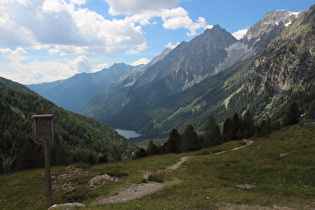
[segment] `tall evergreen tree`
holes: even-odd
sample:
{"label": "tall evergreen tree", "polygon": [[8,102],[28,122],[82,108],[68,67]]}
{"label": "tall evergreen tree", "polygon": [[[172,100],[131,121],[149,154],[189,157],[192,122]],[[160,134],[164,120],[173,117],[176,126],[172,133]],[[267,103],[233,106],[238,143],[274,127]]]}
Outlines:
{"label": "tall evergreen tree", "polygon": [[242,134],[241,129],[242,129],[241,122],[242,121],[237,113],[234,113],[234,114],[231,127],[230,130],[230,134],[231,140],[238,140],[242,138]]}
{"label": "tall evergreen tree", "polygon": [[147,155],[146,151],[142,148],[140,150],[136,152],[135,158],[142,158],[147,156]]}
{"label": "tall evergreen tree", "polygon": [[292,103],[291,103],[287,111],[287,113],[284,120],[284,124],[285,126],[294,125],[299,123],[300,112],[299,107],[297,103],[298,102],[294,102]]}
{"label": "tall evergreen tree", "polygon": [[200,148],[198,138],[198,136],[194,129],[192,125],[188,125],[185,130],[182,136],[181,137],[181,152],[186,152],[196,150]]}
{"label": "tall evergreen tree", "polygon": [[244,134],[243,132],[244,138],[248,138],[253,136],[255,133],[255,126],[254,121],[250,112],[250,111],[247,110],[244,115],[243,120],[243,124]]}
{"label": "tall evergreen tree", "polygon": [[314,119],[315,121],[315,101],[311,102],[313,103],[310,103],[308,110],[307,117],[307,119]]}
{"label": "tall evergreen tree", "polygon": [[205,137],[203,142],[201,146],[206,148],[207,147],[213,146],[222,143],[222,137],[220,129],[217,123],[216,124],[216,119],[211,115],[209,118],[205,127]]}
{"label": "tall evergreen tree", "polygon": [[267,136],[272,132],[272,128],[270,116],[269,118],[268,116],[267,120],[262,120],[260,124],[259,132],[259,136],[262,137]]}
{"label": "tall evergreen tree", "polygon": [[169,135],[169,138],[167,142],[166,143],[166,153],[176,153],[180,152],[180,145],[181,137],[177,130],[175,129],[173,129]]}
{"label": "tall evergreen tree", "polygon": [[148,142],[147,154],[150,155],[157,155],[159,153],[159,149],[158,149],[157,145],[154,144],[152,140],[150,140],[149,144]]}
{"label": "tall evergreen tree", "polygon": [[232,120],[229,118],[227,118],[224,123],[223,128],[223,137],[224,141],[228,141],[231,140],[231,134]]}

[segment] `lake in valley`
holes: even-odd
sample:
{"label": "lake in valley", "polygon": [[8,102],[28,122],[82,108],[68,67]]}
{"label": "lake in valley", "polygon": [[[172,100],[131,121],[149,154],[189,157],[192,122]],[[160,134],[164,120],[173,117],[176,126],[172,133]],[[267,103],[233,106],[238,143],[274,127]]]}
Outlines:
{"label": "lake in valley", "polygon": [[116,129],[115,129],[118,133],[119,134],[123,136],[128,139],[133,138],[135,138],[140,136],[142,135],[132,130]]}

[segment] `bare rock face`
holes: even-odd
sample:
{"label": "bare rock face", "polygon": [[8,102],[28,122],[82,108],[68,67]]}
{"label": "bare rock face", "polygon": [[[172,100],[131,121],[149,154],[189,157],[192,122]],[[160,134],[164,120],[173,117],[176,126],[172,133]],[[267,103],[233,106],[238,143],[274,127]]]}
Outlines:
{"label": "bare rock face", "polygon": [[277,11],[272,11],[266,14],[262,19],[249,29],[245,36],[241,40],[244,44],[248,46],[248,48],[253,50],[257,53],[261,52],[268,44],[271,40],[278,36],[285,27],[290,25],[297,17],[300,13],[294,13],[287,11],[283,10],[279,10]]}
{"label": "bare rock face", "polygon": [[[277,110],[281,106],[291,100],[293,96],[303,100],[307,91],[311,93],[314,88],[315,70],[315,49],[314,45],[315,35],[315,5],[310,10],[302,13],[271,42],[253,62],[245,74],[243,80],[244,88],[236,97],[238,101],[245,101],[253,107],[256,107],[255,111],[265,114],[272,115],[274,110]],[[237,101],[234,106],[240,105]]]}

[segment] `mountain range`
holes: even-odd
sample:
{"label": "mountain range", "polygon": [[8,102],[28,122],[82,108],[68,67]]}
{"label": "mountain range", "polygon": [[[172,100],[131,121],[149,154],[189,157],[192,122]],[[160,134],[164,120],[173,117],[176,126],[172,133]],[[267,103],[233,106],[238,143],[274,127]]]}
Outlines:
{"label": "mountain range", "polygon": [[122,78],[130,74],[134,68],[133,66],[127,65],[123,63],[118,63],[120,64],[115,64],[109,68],[95,73],[85,73],[77,74],[74,76],[65,80],[62,80],[49,83],[45,83],[30,85],[28,85],[29,88],[51,101],[60,106],[71,111],[76,111],[82,103],[91,97],[91,95],[95,94],[100,91]]}
{"label": "mountain range", "polygon": [[[147,65],[134,68],[123,64],[129,72],[120,76],[107,85],[92,89],[89,85],[98,84],[96,80],[90,79],[96,73],[77,75],[67,80],[28,86],[33,90],[57,103],[51,96],[56,93],[55,97],[62,101],[66,98],[71,101],[71,97],[80,97],[66,92],[69,90],[83,88],[80,100],[67,108],[102,121],[113,127],[132,129],[144,134],[145,138],[165,137],[172,128],[182,129],[190,123],[198,130],[202,130],[205,121],[210,115],[214,115],[220,122],[235,112],[242,113],[249,109],[258,121],[268,116],[275,120],[279,120],[290,102],[298,100],[303,111],[309,111],[314,99],[314,6],[307,11],[296,13],[281,10],[267,13],[261,20],[251,27],[242,39],[238,40],[218,25],[206,30],[200,35],[188,42],[182,42],[172,50],[167,49]],[[38,89],[47,90],[52,92],[39,92]],[[102,79],[99,74],[98,79]]]}

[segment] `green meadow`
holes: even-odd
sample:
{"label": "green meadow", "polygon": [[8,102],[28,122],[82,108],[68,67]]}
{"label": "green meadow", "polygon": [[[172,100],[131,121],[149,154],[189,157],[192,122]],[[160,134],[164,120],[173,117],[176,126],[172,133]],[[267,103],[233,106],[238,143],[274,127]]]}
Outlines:
{"label": "green meadow", "polygon": [[[133,160],[91,166],[82,164],[75,165],[78,173],[74,176],[67,179],[61,179],[62,175],[67,173],[67,166],[52,167],[53,203],[58,204],[72,202],[78,202],[86,205],[83,209],[230,209],[261,209],[286,207],[296,209],[310,209],[315,208],[315,127],[298,125],[284,128],[273,133],[268,137],[255,139],[253,144],[239,150],[231,151],[230,149],[244,145],[243,141],[232,141],[219,146],[189,153],[162,155]],[[13,173],[0,176],[0,209],[46,209],[44,169],[38,169]],[[133,184],[145,183],[152,181],[157,181],[166,184],[163,189],[149,195],[123,203],[91,205],[92,202],[103,197],[116,194],[125,188]],[[88,183],[94,176],[106,174],[119,178],[118,182],[108,182],[96,189],[91,189]],[[188,159],[176,170],[167,171],[163,170],[179,161],[181,157],[192,156]],[[253,185],[253,189],[242,189],[237,186],[246,184]],[[143,176],[147,171],[152,173],[147,180]],[[217,155],[213,154],[221,151],[227,151]]]}

